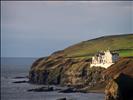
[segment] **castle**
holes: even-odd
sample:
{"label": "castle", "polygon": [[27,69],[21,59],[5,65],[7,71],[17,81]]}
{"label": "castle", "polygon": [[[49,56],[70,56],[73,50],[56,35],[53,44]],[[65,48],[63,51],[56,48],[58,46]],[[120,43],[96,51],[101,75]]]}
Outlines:
{"label": "castle", "polygon": [[119,58],[119,54],[117,53],[112,53],[108,50],[103,52],[99,52],[93,57],[92,58],[92,62],[90,66],[91,67],[95,66],[96,67],[102,67],[107,68],[116,62]]}

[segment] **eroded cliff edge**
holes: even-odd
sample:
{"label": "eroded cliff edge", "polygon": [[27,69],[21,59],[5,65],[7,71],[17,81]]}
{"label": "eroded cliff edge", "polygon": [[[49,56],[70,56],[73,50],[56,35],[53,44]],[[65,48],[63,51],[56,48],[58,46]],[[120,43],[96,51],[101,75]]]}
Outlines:
{"label": "eroded cliff edge", "polygon": [[105,89],[105,93],[106,95],[105,100],[133,100],[133,77],[129,75],[123,74],[125,73],[121,73],[119,74],[110,81],[109,82],[106,87]]}
{"label": "eroded cliff edge", "polygon": [[105,100],[132,100],[133,98],[133,57],[120,58],[118,62],[115,64],[106,69],[99,67],[94,67],[90,68],[90,59],[82,60],[76,59],[64,58],[63,56],[51,55],[53,56],[51,56],[47,58],[41,58],[37,60],[37,61],[33,63],[29,76],[30,81],[31,83],[42,84],[50,84],[63,85],[72,86],[84,91],[85,92],[104,92],[105,89]]}
{"label": "eroded cliff edge", "polygon": [[130,58],[124,58],[119,60],[117,63],[110,67],[106,70],[104,72],[105,77],[108,78],[107,87],[106,85],[105,92],[105,100],[133,100],[133,57],[128,57]]}
{"label": "eroded cliff edge", "polygon": [[[54,84],[58,85],[58,84],[62,85],[71,86],[75,86],[82,87],[82,88],[86,86],[89,87],[94,87],[97,83],[101,84],[105,82],[103,82],[102,73],[105,69],[100,67],[96,67],[90,68],[90,65],[91,59],[82,59],[68,58],[63,55],[63,53],[53,54],[50,56],[45,58],[41,58],[39,59],[35,62],[33,64],[30,71],[29,78],[31,83],[44,84]],[[102,86],[98,87],[101,88],[101,87]]]}
{"label": "eroded cliff edge", "polygon": [[109,82],[110,80],[114,78],[117,74],[124,73],[128,75],[133,76],[133,57],[130,57],[120,58],[119,61],[114,64],[107,69],[106,69],[99,67],[92,67],[91,69],[90,64],[91,60],[90,58],[86,59],[82,59],[70,58],[64,56],[63,51],[61,52],[55,53],[48,57],[38,59],[36,62],[34,62],[31,68],[29,75],[29,79],[31,83],[42,84],[50,84],[61,85],[77,87],[89,92],[91,91],[95,92],[95,90],[98,91],[103,92],[105,88],[105,87]]}

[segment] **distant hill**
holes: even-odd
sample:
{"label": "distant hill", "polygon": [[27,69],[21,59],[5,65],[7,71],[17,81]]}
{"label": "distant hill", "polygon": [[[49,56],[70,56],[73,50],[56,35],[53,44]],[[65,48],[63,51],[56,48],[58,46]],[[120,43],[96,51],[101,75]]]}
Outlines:
{"label": "distant hill", "polygon": [[64,54],[68,57],[86,57],[94,55],[94,53],[95,53],[102,50],[106,50],[108,49],[112,51],[117,51],[120,55],[121,56],[127,57],[128,56],[133,56],[133,34],[123,34],[125,35],[121,35],[105,36],[94,39],[88,40],[89,41],[84,41],[80,43],[73,45],[65,49],[64,50]]}

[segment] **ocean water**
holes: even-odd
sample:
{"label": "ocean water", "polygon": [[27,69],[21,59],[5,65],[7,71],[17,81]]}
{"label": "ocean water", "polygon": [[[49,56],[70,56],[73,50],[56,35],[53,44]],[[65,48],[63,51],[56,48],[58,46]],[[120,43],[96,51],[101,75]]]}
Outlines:
{"label": "ocean water", "polygon": [[28,89],[37,88],[35,87],[40,87],[43,85],[35,85],[27,83],[13,83],[14,81],[25,80],[29,80],[27,79],[14,79],[14,77],[25,76],[29,75],[28,74],[28,72],[33,61],[35,61],[36,58],[1,58],[1,100],[55,100],[57,99],[66,97],[69,100],[104,100],[104,94],[90,93],[58,93],[57,91],[51,92],[27,92]]}

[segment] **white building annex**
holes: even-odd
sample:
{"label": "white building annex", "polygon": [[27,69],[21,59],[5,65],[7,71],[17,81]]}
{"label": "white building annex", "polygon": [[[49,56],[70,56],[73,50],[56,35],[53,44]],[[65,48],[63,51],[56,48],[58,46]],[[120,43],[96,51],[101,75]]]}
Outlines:
{"label": "white building annex", "polygon": [[119,58],[119,54],[117,53],[112,53],[108,50],[103,52],[99,52],[93,57],[92,58],[92,62],[90,66],[91,67],[95,66],[96,67],[102,67],[107,68],[116,62]]}

